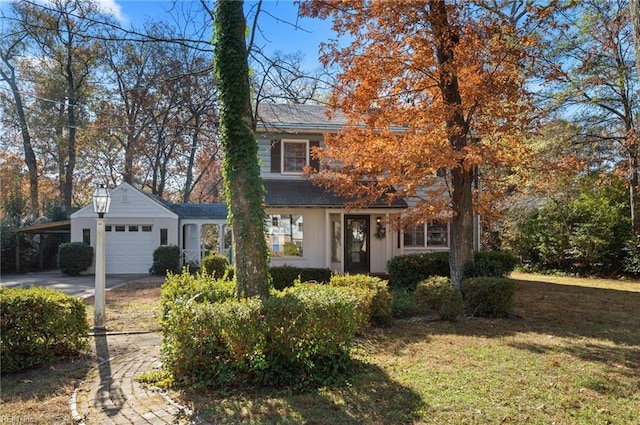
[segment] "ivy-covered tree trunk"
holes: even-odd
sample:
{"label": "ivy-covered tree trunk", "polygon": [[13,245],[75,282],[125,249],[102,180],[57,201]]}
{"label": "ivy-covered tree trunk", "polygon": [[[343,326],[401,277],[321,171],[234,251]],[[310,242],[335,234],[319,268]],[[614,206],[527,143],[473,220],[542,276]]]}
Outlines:
{"label": "ivy-covered tree trunk", "polygon": [[217,5],[214,29],[214,60],[221,108],[220,113],[221,142],[224,154],[223,172],[226,200],[229,210],[229,220],[232,226],[234,263],[236,267],[238,297],[268,296],[268,254],[265,237],[264,187],[260,175],[257,143],[253,132],[254,128],[250,96],[249,72],[245,36],[246,24],[243,8],[243,1],[219,1]]}

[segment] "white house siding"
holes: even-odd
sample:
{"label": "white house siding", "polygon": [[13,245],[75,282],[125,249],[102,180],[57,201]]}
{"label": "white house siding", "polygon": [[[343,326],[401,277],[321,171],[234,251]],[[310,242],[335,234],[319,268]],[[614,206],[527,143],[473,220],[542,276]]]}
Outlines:
{"label": "white house siding", "polygon": [[326,226],[324,209],[301,208],[299,209],[267,209],[266,214],[291,214],[303,216],[303,256],[271,257],[271,266],[280,266],[287,265],[297,267],[301,267],[320,268],[329,267],[326,256],[325,230]]}
{"label": "white house siding", "polygon": [[[161,229],[166,229],[167,236],[166,245],[178,245],[178,216],[160,203],[126,183],[124,183],[111,191],[112,199],[109,212],[105,216],[107,227],[111,226],[111,232],[107,231],[105,235],[106,261],[106,274],[148,273],[152,263],[153,252],[161,243]],[[83,241],[83,229],[89,229],[90,235],[90,243],[95,249],[96,239],[96,222],[97,214],[93,212],[93,206],[89,204],[71,215],[71,241]],[[151,232],[142,232],[142,226],[151,226]],[[95,273],[94,263],[87,273]],[[137,231],[133,231],[137,226]]]}

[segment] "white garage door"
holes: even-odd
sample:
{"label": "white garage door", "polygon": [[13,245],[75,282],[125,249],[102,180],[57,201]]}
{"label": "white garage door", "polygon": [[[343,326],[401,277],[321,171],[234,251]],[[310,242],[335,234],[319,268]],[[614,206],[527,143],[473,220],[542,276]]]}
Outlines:
{"label": "white garage door", "polygon": [[106,274],[127,274],[148,273],[152,265],[154,248],[153,243],[153,230],[151,225],[107,225],[105,228],[106,244]]}

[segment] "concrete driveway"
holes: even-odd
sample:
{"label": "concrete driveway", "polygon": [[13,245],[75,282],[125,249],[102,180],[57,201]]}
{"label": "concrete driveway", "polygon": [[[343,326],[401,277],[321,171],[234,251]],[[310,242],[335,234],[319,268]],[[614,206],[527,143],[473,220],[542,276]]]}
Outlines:
{"label": "concrete driveway", "polygon": [[[94,294],[95,286],[95,275],[68,276],[57,270],[31,273],[0,275],[0,285],[4,287],[19,287],[42,286],[62,291],[70,295],[82,297],[90,296]],[[148,274],[121,274],[117,275],[106,275],[106,289],[110,289],[124,284],[131,281],[145,281],[156,280],[161,282],[165,279],[160,276],[152,276]]]}

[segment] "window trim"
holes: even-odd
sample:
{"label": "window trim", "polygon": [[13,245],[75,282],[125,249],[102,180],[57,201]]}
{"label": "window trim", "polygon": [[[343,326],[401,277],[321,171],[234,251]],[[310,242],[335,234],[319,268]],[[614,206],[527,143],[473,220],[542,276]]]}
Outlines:
{"label": "window trim", "polygon": [[[443,221],[434,220],[429,222],[421,224],[423,231],[423,244],[419,245],[410,245],[406,244],[405,235],[408,233],[405,231],[402,232],[403,243],[403,247],[407,249],[449,249],[451,242],[451,227],[449,222]],[[446,244],[442,245],[435,245],[429,244],[429,227],[433,225],[446,225]]]}
{"label": "window trim", "polygon": [[305,156],[305,163],[303,168],[310,165],[310,141],[301,139],[282,139],[280,142],[280,150],[281,148],[280,157],[280,170],[283,175],[302,175],[304,172],[304,170],[297,171],[293,171],[285,170],[285,158],[286,144],[304,144]]}

